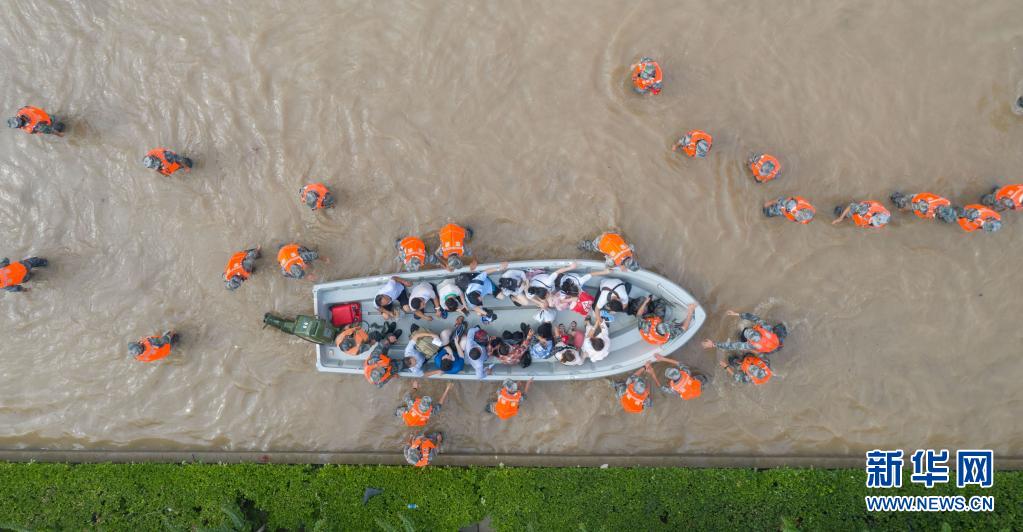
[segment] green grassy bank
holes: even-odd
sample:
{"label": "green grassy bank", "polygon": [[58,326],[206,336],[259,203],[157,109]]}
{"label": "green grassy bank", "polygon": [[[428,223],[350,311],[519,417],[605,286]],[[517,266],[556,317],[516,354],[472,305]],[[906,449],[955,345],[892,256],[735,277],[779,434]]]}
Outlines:
{"label": "green grassy bank", "polygon": [[[865,478],[862,470],[779,469],[758,471],[738,469],[429,468],[422,470],[402,467],[352,466],[113,464],[68,465],[0,463],[0,527],[15,529],[185,530],[199,528],[238,529],[266,524],[268,529],[343,530],[406,530],[409,524],[417,530],[453,530],[489,517],[498,530],[777,530],[784,527],[808,530],[851,530],[874,529],[927,530],[952,529],[1023,530],[1023,472],[998,472],[993,488],[985,490],[944,485],[927,490],[915,485],[898,490],[870,490],[870,494],[995,495],[994,513],[867,513],[864,508]],[[362,505],[363,491],[366,487],[382,488],[384,492]]]}

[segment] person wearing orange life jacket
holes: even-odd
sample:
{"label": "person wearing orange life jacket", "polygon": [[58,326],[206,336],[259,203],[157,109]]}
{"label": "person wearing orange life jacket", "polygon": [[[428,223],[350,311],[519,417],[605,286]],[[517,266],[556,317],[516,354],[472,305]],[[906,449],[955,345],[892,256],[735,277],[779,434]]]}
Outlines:
{"label": "person wearing orange life jacket", "polygon": [[613,232],[604,232],[592,240],[584,240],[579,243],[578,248],[584,251],[595,252],[603,254],[608,268],[618,268],[624,271],[637,271],[640,267],[634,256],[634,247],[626,242],[620,234]]}
{"label": "person wearing orange life jacket", "polygon": [[319,258],[318,253],[295,243],[288,243],[280,247],[278,253],[277,258],[280,265],[282,274],[288,278],[301,279],[305,277],[306,273],[306,268]]}
{"label": "person wearing orange life jacket", "polygon": [[66,125],[61,122],[56,121],[42,109],[30,106],[25,106],[18,110],[16,116],[12,117],[7,120],[8,127],[14,129],[20,129],[29,134],[54,134],[61,137]]}
{"label": "person wearing orange life jacket", "polygon": [[781,163],[777,158],[769,154],[754,154],[748,161],[748,166],[756,182],[763,183],[773,180],[779,175],[781,168]]}
{"label": "person wearing orange life jacket", "polygon": [[363,363],[364,376],[368,382],[380,388],[395,378],[400,370],[400,361],[392,359],[386,353],[380,352],[374,349],[374,351]]}
{"label": "person wearing orange life jacket", "polygon": [[752,326],[744,328],[740,334],[741,340],[736,342],[715,342],[709,339],[704,340],[702,344],[704,348],[711,349],[716,348],[728,351],[750,351],[760,355],[764,355],[776,352],[782,348],[787,334],[787,327],[782,323],[771,326],[757,315],[750,313],[739,313],[729,310],[726,315],[736,317],[751,322]]}
{"label": "person wearing orange life jacket", "polygon": [[190,158],[181,156],[174,152],[165,148],[156,148],[149,151],[143,159],[143,165],[147,168],[157,171],[165,176],[169,176],[181,169],[189,172],[193,165],[193,161]]}
{"label": "person wearing orange life jacket", "polygon": [[670,395],[677,395],[684,400],[690,400],[699,397],[702,393],[702,386],[707,383],[707,377],[701,374],[695,374],[686,366],[675,360],[656,353],[654,360],[669,363],[670,367],[666,368],[664,374],[667,380],[666,385],[661,385],[657,380],[656,375],[650,367],[651,363],[647,364],[651,376],[661,391]]}
{"label": "person wearing orange life jacket", "polygon": [[440,451],[440,446],[443,440],[443,434],[438,432],[429,434],[423,433],[409,437],[403,451],[404,456],[408,464],[417,467],[424,467],[430,464]]}
{"label": "person wearing orange life jacket", "polygon": [[1023,210],[1023,184],[1012,184],[1001,187],[995,187],[991,193],[984,195],[981,199],[981,204],[997,211],[1014,210]]}
{"label": "person wearing orange life jacket", "polygon": [[255,272],[255,261],[261,257],[261,247],[257,247],[234,253],[230,258],[224,270],[223,276],[227,290],[235,290]]}
{"label": "person wearing orange life jacket", "polygon": [[[425,396],[414,398],[411,393],[406,393],[403,399],[403,404],[396,409],[395,416],[401,418],[408,427],[416,427],[425,426],[430,419],[432,415],[440,412],[443,404],[453,384],[448,383],[440,399],[437,404],[433,404],[431,396]],[[418,390],[418,381],[413,382],[413,391]]]}
{"label": "person wearing orange life jacket", "polygon": [[398,258],[406,272],[415,272],[420,270],[424,266],[428,264],[437,264],[437,255],[432,255],[427,253],[424,241],[418,237],[414,236],[409,236],[395,241],[395,247],[398,252]]}
{"label": "person wearing orange life jacket", "polygon": [[805,198],[798,196],[790,196],[767,201],[763,207],[763,212],[766,217],[772,217],[783,216],[790,221],[805,225],[810,223],[813,219],[815,215],[815,208]]}
{"label": "person wearing orange life jacket", "polygon": [[152,362],[167,357],[171,352],[173,345],[176,345],[179,339],[179,335],[173,331],[169,331],[160,336],[150,336],[144,337],[135,342],[130,342],[128,346],[129,355],[135,357],[137,361],[146,362]]}
{"label": "person wearing orange life jacket", "polygon": [[981,229],[985,232],[994,232],[999,230],[1002,226],[1001,215],[992,209],[979,204],[972,204],[957,208],[958,223],[963,230],[967,232],[971,232]]}
{"label": "person wearing orange life jacket", "polygon": [[647,296],[640,304],[636,314],[639,318],[637,326],[641,336],[646,342],[655,345],[662,345],[683,334],[689,327],[695,314],[696,303],[690,303],[687,307],[687,315],[683,322],[674,321],[670,323],[666,321],[667,317],[668,304],[662,299],[651,296]]}
{"label": "person wearing orange life jacket", "polygon": [[712,146],[713,140],[711,135],[704,131],[700,130],[691,130],[679,139],[672,147],[672,151],[676,152],[681,149],[684,154],[692,158],[705,158]]}
{"label": "person wearing orange life jacket", "polygon": [[[467,244],[473,238],[473,230],[450,222],[439,230],[439,245],[435,252],[435,254],[441,265],[449,271],[460,268],[464,265],[463,260],[465,256],[472,256],[471,251]],[[474,270],[477,263],[476,259],[473,255],[469,268]]]}
{"label": "person wearing orange life jacket", "polygon": [[497,394],[497,399],[487,404],[486,408],[486,412],[494,415],[501,420],[506,420],[518,415],[521,402],[527,397],[533,379],[531,378],[525,385],[523,390],[519,390],[516,382],[511,379],[505,379]]}
{"label": "person wearing orange life jacket", "polygon": [[927,192],[918,193],[912,196],[897,191],[892,194],[889,199],[899,210],[911,210],[917,216],[924,219],[937,219],[947,223],[955,222],[956,216],[955,209],[947,198]]}
{"label": "person wearing orange life jacket", "polygon": [[650,391],[647,386],[646,382],[642,377],[642,373],[652,371],[646,366],[640,368],[623,382],[619,382],[611,381],[615,391],[616,396],[626,413],[641,413],[651,404]]}
{"label": "person wearing orange life jacket", "polygon": [[755,385],[761,385],[766,383],[772,378],[773,374],[767,359],[750,353],[746,353],[742,355],[731,355],[726,362],[721,360],[720,364],[734,379],[737,383],[744,384],[751,383]]}
{"label": "person wearing orange life jacket", "polygon": [[838,218],[832,222],[833,225],[842,222],[849,214],[856,226],[868,228],[881,228],[887,225],[890,220],[890,212],[881,203],[870,200],[851,203],[844,207],[840,206],[836,206],[834,211]]}
{"label": "person wearing orange life jacket", "polygon": [[642,57],[638,63],[631,65],[631,76],[634,91],[640,94],[649,94],[656,95],[660,93],[663,87],[663,77],[661,68],[655,60],[649,57]]}
{"label": "person wearing orange life jacket", "polygon": [[300,199],[312,210],[331,208],[335,207],[335,199],[326,186],[323,183],[318,182],[305,185],[300,189]]}
{"label": "person wearing orange life jacket", "polygon": [[21,285],[31,279],[32,275],[32,269],[42,267],[48,266],[48,260],[37,257],[30,257],[13,263],[6,257],[0,261],[0,288],[9,292],[23,292],[29,290]]}

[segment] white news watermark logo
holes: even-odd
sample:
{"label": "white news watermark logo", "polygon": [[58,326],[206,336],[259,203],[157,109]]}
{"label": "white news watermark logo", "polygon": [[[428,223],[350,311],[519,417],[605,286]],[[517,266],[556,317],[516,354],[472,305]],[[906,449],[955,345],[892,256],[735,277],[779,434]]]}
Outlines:
{"label": "white news watermark logo", "polygon": [[[994,496],[976,496],[968,497],[958,496],[866,496],[865,501],[868,511],[994,511]],[[873,489],[901,488],[903,480],[904,454],[902,450],[875,450],[866,453],[866,487]],[[972,485],[987,488],[992,487],[994,481],[993,450],[957,450],[955,454],[955,466],[956,488],[962,488]],[[936,484],[950,483],[950,454],[948,450],[921,449],[914,452],[910,458],[912,469],[910,483],[920,484],[929,489]]]}

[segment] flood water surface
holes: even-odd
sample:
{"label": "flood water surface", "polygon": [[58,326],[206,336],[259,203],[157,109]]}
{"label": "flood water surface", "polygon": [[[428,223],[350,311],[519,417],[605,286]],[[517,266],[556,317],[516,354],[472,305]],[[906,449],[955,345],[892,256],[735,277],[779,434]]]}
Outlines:
{"label": "flood water surface", "polygon": [[[279,244],[295,239],[331,259],[314,267],[318,280],[333,280],[395,271],[393,240],[409,232],[427,233],[454,219],[475,228],[475,251],[483,261],[574,257],[577,240],[617,227],[635,244],[642,264],[681,284],[703,303],[710,317],[697,338],[723,339],[737,330],[726,309],[754,311],[789,325],[789,343],[772,361],[777,378],[758,388],[733,385],[716,365],[721,355],[692,343],[673,355],[713,378],[700,399],[685,403],[661,394],[643,416],[622,413],[606,380],[534,386],[518,418],[504,423],[482,413],[496,386],[459,382],[435,422],[450,450],[469,453],[851,455],[875,448],[993,448],[999,456],[1023,454],[1019,276],[1023,220],[1009,212],[1000,233],[974,234],[902,213],[880,233],[828,224],[834,204],[928,190],[970,204],[994,186],[1023,180],[1023,121],[1009,110],[1023,72],[1023,26],[1019,2],[700,2],[692,1],[426,2],[169,2],[9,0],[0,16],[0,101],[7,116],[26,103],[43,107],[70,124],[64,138],[47,138],[6,130],[0,136],[0,254],[15,260],[39,254],[52,262],[30,282],[31,292],[0,297],[0,446],[8,448],[170,449],[359,451],[398,448],[407,431],[392,414],[409,382],[377,390],[360,378],[317,373],[310,345],[260,326],[263,312],[309,312],[313,281],[284,280],[271,257]],[[816,204],[818,220],[805,227],[761,216],[760,207],[769,197],[802,194]],[[126,342],[172,327],[184,342],[164,361],[143,365],[127,356]],[[257,274],[235,293],[225,291],[220,276],[231,252],[257,245],[267,251]],[[627,66],[645,54],[657,58],[665,71],[663,94],[641,98],[630,91]],[[192,173],[165,178],[140,165],[146,150],[163,145],[196,159]],[[712,132],[715,143],[707,160],[684,160],[668,149],[681,132],[696,128]],[[775,153],[784,164],[783,177],[763,186],[753,183],[742,163],[754,150]],[[338,195],[338,208],[313,214],[297,200],[302,183],[323,180]],[[444,383],[425,382],[424,390],[438,397]]]}

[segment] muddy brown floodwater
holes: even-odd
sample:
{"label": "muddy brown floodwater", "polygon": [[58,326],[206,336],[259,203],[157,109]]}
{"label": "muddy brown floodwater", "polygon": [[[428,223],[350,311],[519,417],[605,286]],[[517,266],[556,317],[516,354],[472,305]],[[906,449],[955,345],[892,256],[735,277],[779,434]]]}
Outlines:
{"label": "muddy brown floodwater", "polygon": [[[392,239],[408,231],[428,232],[453,219],[475,227],[477,253],[483,260],[572,257],[579,238],[616,226],[634,241],[643,264],[688,288],[711,314],[699,337],[723,338],[735,329],[725,309],[752,310],[790,324],[790,341],[773,361],[778,377],[763,388],[732,386],[715,367],[718,356],[692,343],[673,355],[716,378],[701,399],[685,403],[658,395],[651,411],[638,417],[621,413],[606,381],[536,385],[519,418],[504,424],[481,413],[495,386],[459,383],[437,421],[453,451],[472,453],[662,453],[852,455],[877,447],[993,448],[999,456],[1023,454],[1020,269],[1023,216],[1010,212],[998,234],[972,234],[903,214],[879,234],[828,223],[832,206],[856,198],[885,200],[892,190],[941,192],[959,203],[974,201],[996,184],[1023,180],[1023,120],[1009,109],[1023,71],[1023,12],[1018,1],[936,2],[747,2],[651,1],[465,2],[178,2],[7,0],[0,18],[0,99],[5,117],[24,104],[40,105],[70,123],[65,138],[33,137],[5,129],[0,136],[0,254],[16,259],[38,254],[53,262],[30,283],[31,292],[0,297],[0,444],[3,448],[289,450],[343,451],[396,450],[407,431],[392,415],[408,381],[377,391],[360,379],[317,373],[310,345],[260,327],[264,311],[308,312],[313,282],[282,279],[271,260],[237,293],[225,292],[220,276],[230,252],[261,243],[267,250],[294,238],[332,259],[314,269],[321,280],[394,272]],[[170,360],[143,365],[126,356],[126,341],[173,326],[185,340]],[[770,197],[799,193],[817,204],[818,220],[806,227],[762,217],[759,206]],[[637,97],[627,85],[628,65],[643,55],[655,56],[665,69],[665,91],[657,97]],[[140,166],[147,148],[168,146],[198,161],[191,174],[164,178]],[[704,128],[716,137],[708,160],[683,160],[668,150],[679,133]],[[312,179],[325,181],[339,195],[339,209],[314,214],[297,201],[299,186]],[[786,166],[782,178],[756,186],[741,164],[753,150],[776,153]],[[427,382],[424,390],[438,395],[443,383]]]}

